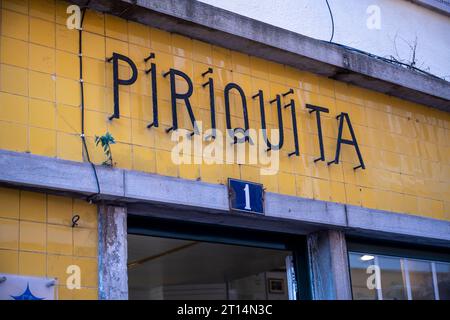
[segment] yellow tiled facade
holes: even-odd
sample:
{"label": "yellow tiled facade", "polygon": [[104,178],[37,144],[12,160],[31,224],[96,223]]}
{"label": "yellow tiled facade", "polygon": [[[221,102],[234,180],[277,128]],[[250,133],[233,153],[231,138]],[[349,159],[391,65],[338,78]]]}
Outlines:
{"label": "yellow tiled facade", "polygon": [[[94,162],[100,164],[105,160],[102,151],[94,145],[94,136],[110,131],[118,143],[112,146],[113,157],[117,167],[215,183],[225,183],[228,176],[263,183],[268,191],[422,216],[450,220],[450,114],[274,63],[108,15],[88,11],[83,26],[83,58],[86,113],[85,120],[88,149]],[[77,161],[85,161],[80,138],[81,123],[80,90],[78,71],[78,31],[66,29],[66,2],[52,0],[34,1],[2,0],[0,87],[0,148]],[[214,68],[215,91],[218,129],[225,130],[223,88],[231,80],[243,88],[247,96],[251,128],[261,128],[258,102],[250,98],[261,88],[267,100],[293,87],[297,109],[300,149],[300,157],[287,157],[288,150],[293,149],[291,121],[285,121],[286,139],[280,161],[280,172],[274,176],[260,176],[257,166],[231,164],[218,167],[204,164],[176,165],[170,161],[170,150],[174,144],[165,130],[171,126],[170,95],[169,81],[159,72],[173,67],[184,72],[194,81],[194,93],[191,100],[196,118],[209,126],[209,98],[207,88],[201,88],[202,74],[209,66]],[[327,166],[325,162],[313,162],[319,155],[315,117],[306,111],[306,103],[330,108],[330,113],[321,115],[327,161],[334,159],[338,125],[335,117],[341,112],[349,112],[367,169],[354,171],[353,167],[358,163],[354,149],[344,144],[339,165]],[[131,86],[120,86],[120,119],[108,120],[113,111],[112,65],[104,61],[113,51],[131,57],[139,69],[138,81]],[[142,60],[151,52],[156,53],[160,127],[147,130],[146,125],[153,120],[150,78],[144,71],[148,67]],[[233,125],[242,125],[242,111],[233,104],[231,109]],[[179,107],[179,127],[191,127],[185,108]],[[271,129],[276,123],[276,110],[266,107],[267,122]],[[123,78],[129,70],[122,66],[120,70]],[[286,120],[290,118],[289,109],[283,111]],[[11,224],[20,224],[15,220],[7,221]],[[35,212],[36,218],[43,213]]]}
{"label": "yellow tiled facade", "polygon": [[[0,273],[15,274],[44,277],[58,277],[58,299],[97,299],[98,280],[97,275],[97,242],[97,207],[82,200],[48,194],[25,191],[7,188],[0,188]],[[81,288],[69,290],[66,285],[67,278],[71,275],[66,270],[71,265],[76,265],[80,267],[81,273]],[[79,215],[78,226],[72,228],[72,219],[73,215]]]}

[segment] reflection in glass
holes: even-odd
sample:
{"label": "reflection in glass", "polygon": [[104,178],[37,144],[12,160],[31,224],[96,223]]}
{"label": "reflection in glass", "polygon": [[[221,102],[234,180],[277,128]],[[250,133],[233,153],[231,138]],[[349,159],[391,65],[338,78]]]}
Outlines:
{"label": "reflection in glass", "polygon": [[450,300],[450,264],[448,263],[435,263],[436,274],[438,287],[439,296],[440,300]]}
{"label": "reflection in glass", "polygon": [[412,299],[415,300],[432,300],[435,298],[434,293],[432,267],[430,262],[426,261],[413,260],[407,259],[407,267],[408,267]]}
{"label": "reflection in glass", "polygon": [[350,253],[349,255],[352,286],[353,299],[358,300],[377,300],[377,289],[368,289],[367,282],[369,277],[372,273],[367,273],[367,268],[374,264],[374,258],[373,256],[356,253]]}
{"label": "reflection in glass", "polygon": [[407,298],[406,288],[404,282],[401,265],[401,259],[396,257],[379,256],[377,260],[381,271],[381,276],[382,294],[383,300],[406,300]]}

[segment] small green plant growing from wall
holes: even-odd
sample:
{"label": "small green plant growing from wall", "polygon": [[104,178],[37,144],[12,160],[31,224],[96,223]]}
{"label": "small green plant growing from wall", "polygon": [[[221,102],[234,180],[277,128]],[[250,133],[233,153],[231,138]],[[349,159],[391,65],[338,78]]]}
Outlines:
{"label": "small green plant growing from wall", "polygon": [[101,164],[104,165],[113,167],[113,162],[111,148],[111,144],[115,144],[115,140],[113,136],[108,132],[107,131],[104,135],[100,136],[95,136],[95,142],[96,146],[98,146],[100,142],[106,158],[106,160]]}

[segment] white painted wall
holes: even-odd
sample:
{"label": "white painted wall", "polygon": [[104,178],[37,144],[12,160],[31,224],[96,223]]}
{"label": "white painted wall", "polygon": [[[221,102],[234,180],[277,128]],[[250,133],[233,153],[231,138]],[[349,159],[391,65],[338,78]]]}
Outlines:
{"label": "white painted wall", "polygon": [[[405,0],[329,0],[335,23],[335,33],[333,41],[384,57],[394,56],[398,61],[411,62],[412,51],[408,45],[413,45],[417,35],[417,44],[416,55],[417,67],[450,81],[450,18]],[[325,0],[199,0],[205,3],[212,5],[261,21],[311,37],[329,41],[331,34],[331,20]],[[371,15],[366,11],[372,4],[380,7],[381,29],[369,29],[366,22]]]}

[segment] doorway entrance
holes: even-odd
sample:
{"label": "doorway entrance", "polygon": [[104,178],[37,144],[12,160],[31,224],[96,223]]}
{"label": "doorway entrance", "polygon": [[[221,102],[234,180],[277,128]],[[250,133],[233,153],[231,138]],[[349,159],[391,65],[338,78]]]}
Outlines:
{"label": "doorway entrance", "polygon": [[179,299],[183,300],[196,299],[225,300],[295,300],[298,296],[298,287],[294,255],[296,251],[291,249],[288,243],[273,241],[273,237],[259,239],[249,230],[244,238],[241,234],[246,230],[225,230],[214,227],[195,224],[162,222],[142,217],[130,216],[128,220],[128,274],[129,300],[170,300]]}

